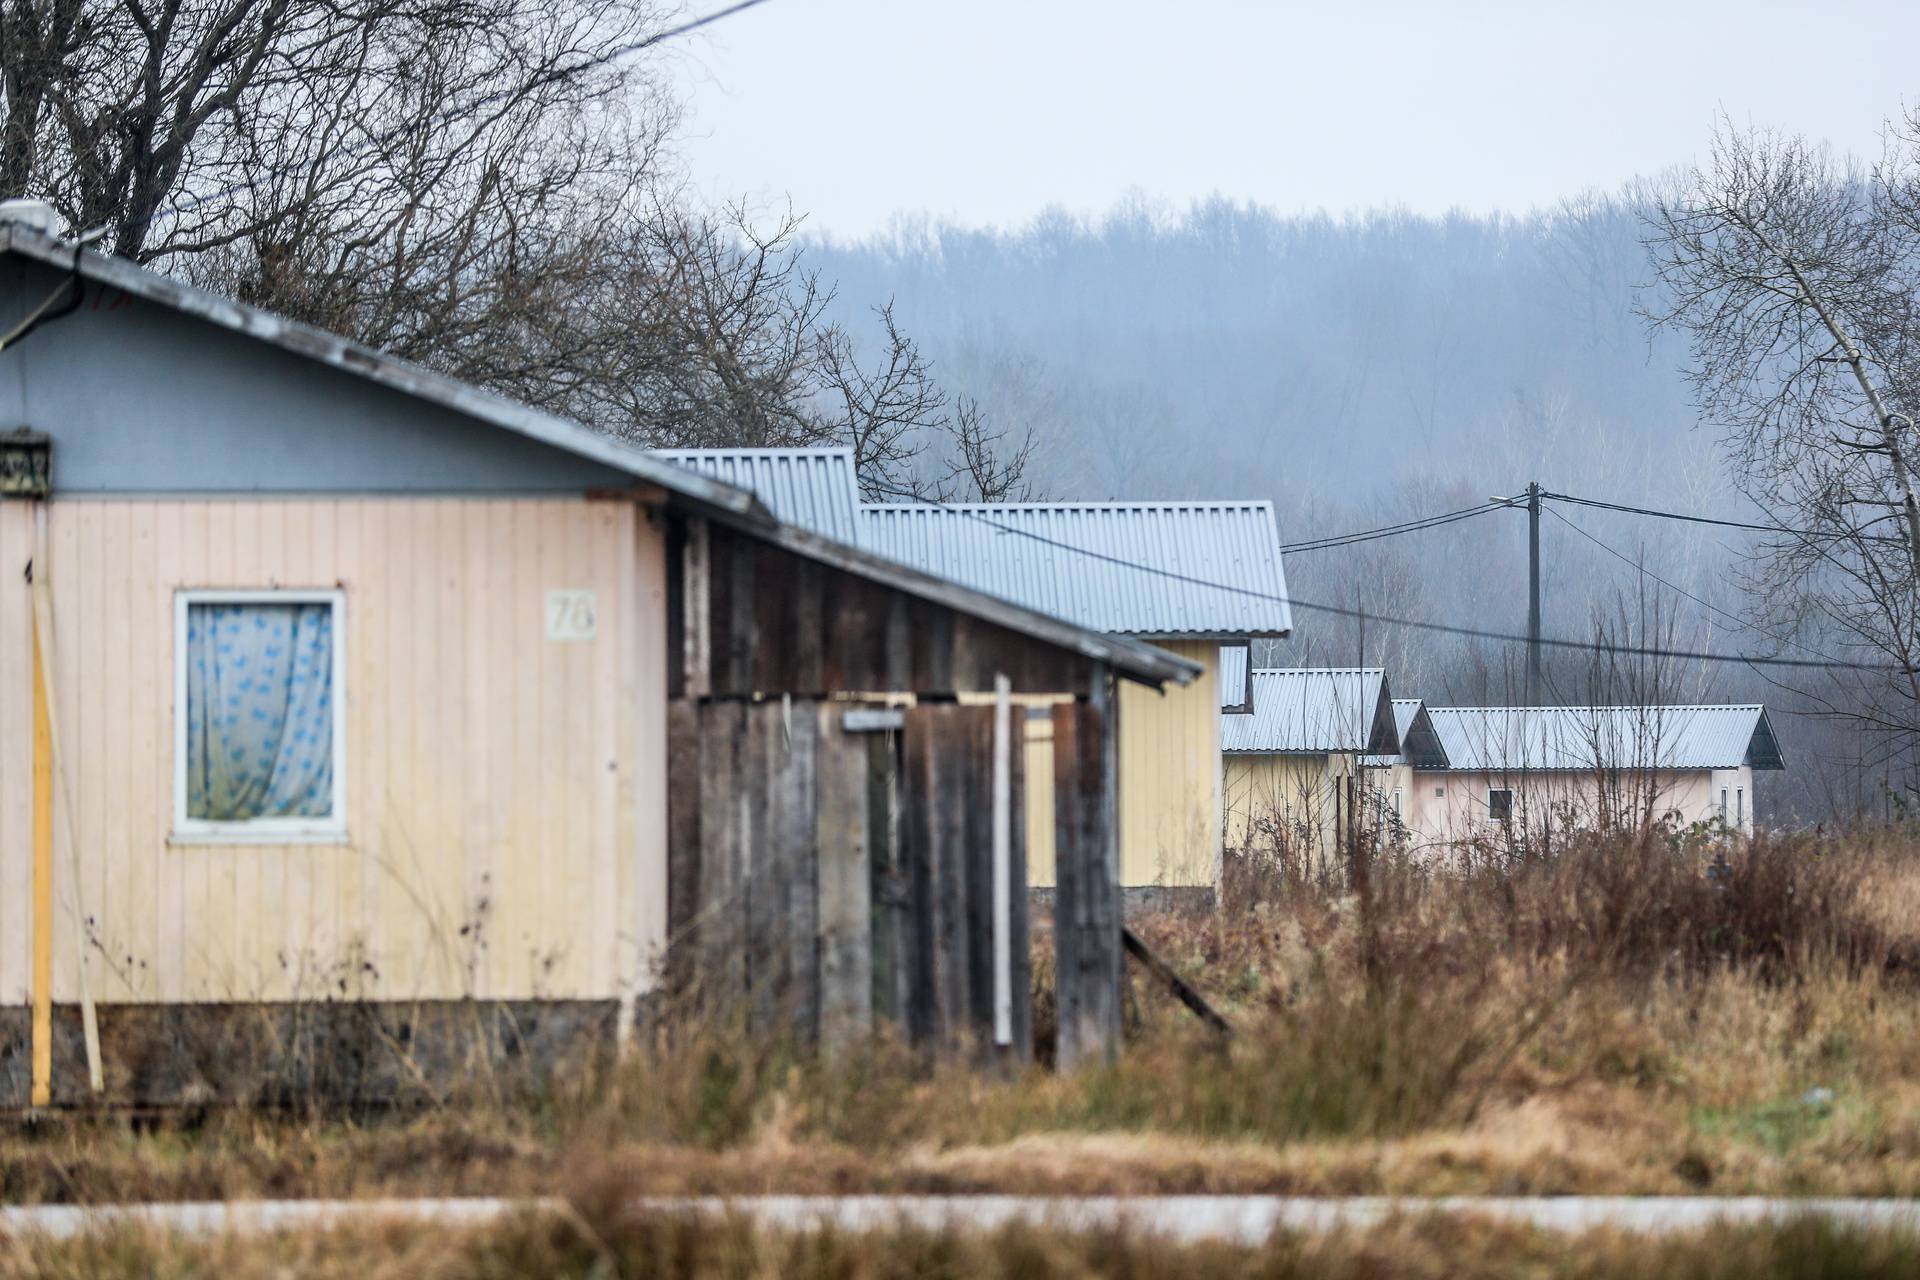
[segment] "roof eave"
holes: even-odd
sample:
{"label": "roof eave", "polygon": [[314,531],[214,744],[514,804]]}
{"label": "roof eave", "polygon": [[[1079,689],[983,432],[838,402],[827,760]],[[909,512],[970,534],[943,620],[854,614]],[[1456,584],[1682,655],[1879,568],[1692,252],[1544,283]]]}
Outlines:
{"label": "roof eave", "polygon": [[0,223],[0,252],[11,252],[253,339],[625,473],[665,491],[671,501],[763,527],[774,524],[774,517],[750,492],[649,457],[644,450],[573,421],[548,414],[318,328],[190,286],[123,259],[94,253],[15,223]]}
{"label": "roof eave", "polygon": [[1129,638],[1095,632],[831,539],[796,526],[776,523],[772,528],[753,530],[775,545],[848,572],[882,581],[902,591],[970,614],[1112,667],[1117,673],[1136,682],[1157,687],[1170,683],[1187,686],[1204,672],[1200,664]]}

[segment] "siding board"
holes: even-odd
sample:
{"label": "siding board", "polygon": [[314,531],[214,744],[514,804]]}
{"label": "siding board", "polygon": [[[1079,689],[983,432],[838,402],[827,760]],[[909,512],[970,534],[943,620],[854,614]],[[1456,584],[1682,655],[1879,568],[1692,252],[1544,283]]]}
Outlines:
{"label": "siding board", "polygon": [[31,736],[31,696],[33,673],[31,658],[31,592],[23,572],[32,555],[33,505],[25,502],[0,502],[0,1004],[26,1004],[31,999],[32,861]]}
{"label": "siding board", "polygon": [[[662,538],[631,506],[566,499],[57,500],[49,507],[55,576],[55,702],[66,747],[80,873],[57,858],[55,999],[77,999],[76,942],[90,935],[89,978],[96,1000],[283,999],[351,995],[385,998],[619,996],[621,970],[657,948],[663,919],[664,813],[634,813],[640,773],[663,767],[665,678],[658,593],[641,602],[623,574],[661,580]],[[348,844],[267,846],[170,843],[173,777],[173,607],[177,588],[337,585],[346,591]],[[0,1005],[30,999],[30,655],[31,596],[21,575],[33,538],[29,503],[0,506]],[[499,932],[475,942],[459,933],[498,868],[513,868],[523,961],[515,968]],[[544,639],[544,590],[591,589],[601,604],[596,639],[565,644]],[[659,700],[644,733],[634,695]],[[94,919],[89,935],[76,934],[76,906]]]}

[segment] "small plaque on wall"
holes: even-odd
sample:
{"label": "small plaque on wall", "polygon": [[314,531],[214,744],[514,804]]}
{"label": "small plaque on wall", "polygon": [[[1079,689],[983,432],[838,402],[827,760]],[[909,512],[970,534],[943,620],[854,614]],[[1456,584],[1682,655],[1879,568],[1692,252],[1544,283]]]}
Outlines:
{"label": "small plaque on wall", "polygon": [[597,632],[597,615],[594,591],[579,589],[555,589],[547,591],[545,604],[546,624],[546,635],[549,640],[564,642],[580,642],[593,640]]}

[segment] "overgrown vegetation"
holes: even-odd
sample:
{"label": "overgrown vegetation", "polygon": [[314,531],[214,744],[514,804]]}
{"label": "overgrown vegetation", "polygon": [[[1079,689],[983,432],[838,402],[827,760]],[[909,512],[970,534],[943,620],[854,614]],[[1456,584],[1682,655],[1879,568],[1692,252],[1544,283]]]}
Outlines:
{"label": "overgrown vegetation", "polygon": [[[81,1117],[0,1137],[0,1194],[10,1201],[548,1191],[569,1186],[582,1201],[640,1186],[654,1192],[875,1190],[1061,1192],[1920,1193],[1920,995],[1913,964],[1920,938],[1920,849],[1910,837],[1764,838],[1751,843],[1662,836],[1658,831],[1570,843],[1548,859],[1474,850],[1445,868],[1382,854],[1357,877],[1304,876],[1277,856],[1233,860],[1220,913],[1142,919],[1138,931],[1229,1016],[1237,1032],[1224,1043],[1136,971],[1129,998],[1130,1046],[1117,1065],[1061,1078],[1040,1067],[1009,1078],[926,1062],[894,1039],[825,1065],[781,1043],[709,1029],[652,1035],[624,1065],[517,1093],[502,1082],[408,1115],[216,1112],[198,1117]],[[1037,983],[1051,980],[1043,936]],[[1044,1046],[1048,1001],[1035,1002]]]}

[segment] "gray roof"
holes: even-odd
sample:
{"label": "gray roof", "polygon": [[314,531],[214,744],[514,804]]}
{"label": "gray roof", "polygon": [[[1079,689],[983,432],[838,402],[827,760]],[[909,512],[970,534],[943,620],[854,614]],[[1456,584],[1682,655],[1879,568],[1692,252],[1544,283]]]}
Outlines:
{"label": "gray roof", "polygon": [[657,460],[643,449],[572,420],[545,413],[334,334],[189,285],[129,261],[83,250],[17,222],[0,223],[0,252],[12,252],[253,339],[494,426],[615,469],[704,508],[764,526],[773,519],[751,493]]}
{"label": "gray roof", "polygon": [[1448,763],[1447,757],[1421,699],[1391,699],[1391,706],[1399,749],[1396,753],[1363,757],[1362,764],[1369,767],[1389,767],[1405,764],[1421,769],[1445,769]]}
{"label": "gray roof", "polygon": [[1785,767],[1764,706],[1752,704],[1517,708],[1427,708],[1427,714],[1442,743],[1450,769],[1458,771],[1503,772],[1640,769],[1693,770],[1732,768],[1779,769]]}
{"label": "gray roof", "polygon": [[1243,644],[1221,645],[1219,661],[1219,702],[1222,710],[1248,711],[1248,674],[1251,661],[1250,646]]}
{"label": "gray roof", "polygon": [[654,456],[753,493],[778,518],[840,541],[856,545],[860,542],[859,494],[851,448],[705,448],[652,451]]}
{"label": "gray roof", "polygon": [[1291,619],[1272,503],[1264,501],[1204,502],[1162,502],[975,504],[872,504],[862,507],[863,544],[882,555],[1101,632],[1173,638],[1226,638],[1289,633]]}
{"label": "gray roof", "polygon": [[750,492],[652,456],[645,450],[574,421],[548,414],[333,334],[186,284],[128,261],[83,250],[17,223],[0,222],[0,253],[12,253],[68,271],[160,306],[464,415],[472,419],[621,471],[675,503],[749,532],[773,545],[1112,666],[1117,673],[1145,683],[1190,683],[1202,670],[1197,664],[1147,645],[1087,628],[1006,599],[902,565],[812,531],[778,521]]}
{"label": "gray roof", "polygon": [[1309,668],[1305,669],[1255,669],[1251,674],[1252,711],[1221,714],[1222,751],[1231,754],[1320,754],[1342,752],[1382,755],[1397,753],[1399,746],[1384,670],[1378,668],[1358,669]]}

